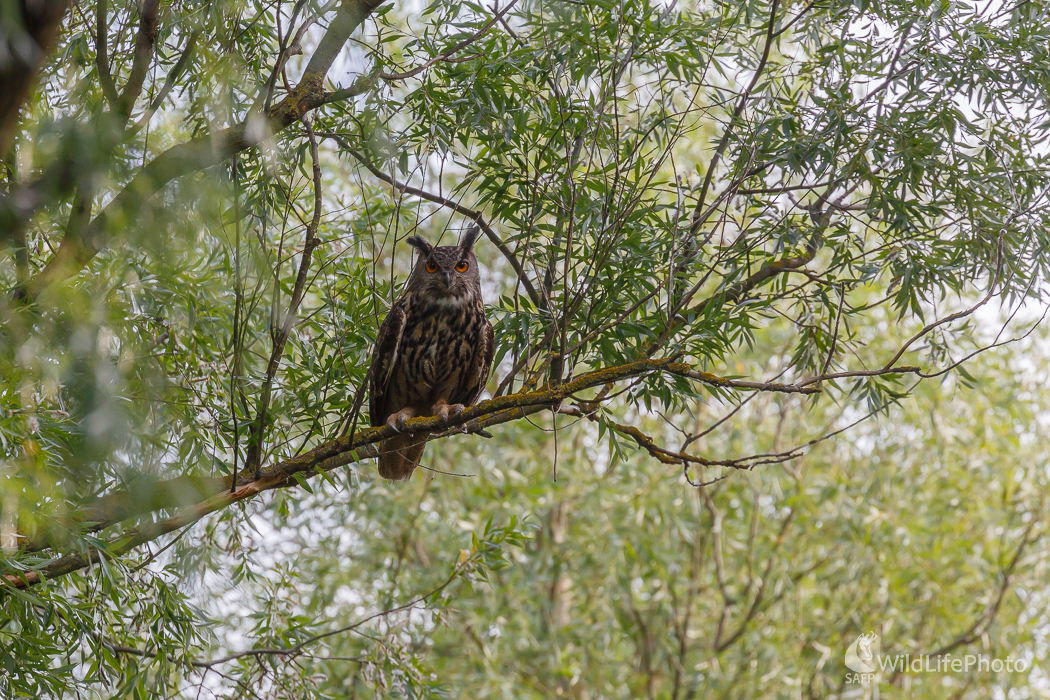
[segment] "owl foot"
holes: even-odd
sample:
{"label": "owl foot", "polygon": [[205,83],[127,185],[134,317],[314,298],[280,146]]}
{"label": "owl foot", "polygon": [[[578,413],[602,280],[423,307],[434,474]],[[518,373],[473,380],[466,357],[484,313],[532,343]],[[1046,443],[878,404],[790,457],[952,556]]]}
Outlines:
{"label": "owl foot", "polygon": [[464,404],[447,404],[442,401],[435,405],[433,409],[435,415],[441,418],[447,429],[450,418],[454,418],[460,415],[465,409]]}
{"label": "owl foot", "polygon": [[386,421],[386,424],[396,432],[400,434],[406,421],[414,417],[415,413],[409,406],[400,411],[390,415]]}

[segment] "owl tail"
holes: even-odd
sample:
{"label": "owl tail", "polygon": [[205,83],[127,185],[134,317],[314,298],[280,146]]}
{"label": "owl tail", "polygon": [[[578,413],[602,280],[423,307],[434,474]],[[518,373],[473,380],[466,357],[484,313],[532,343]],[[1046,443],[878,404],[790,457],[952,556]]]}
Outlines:
{"label": "owl tail", "polygon": [[429,437],[429,432],[398,435],[381,442],[379,448],[378,469],[381,476],[387,479],[400,481],[408,479],[419,464],[426,442]]}

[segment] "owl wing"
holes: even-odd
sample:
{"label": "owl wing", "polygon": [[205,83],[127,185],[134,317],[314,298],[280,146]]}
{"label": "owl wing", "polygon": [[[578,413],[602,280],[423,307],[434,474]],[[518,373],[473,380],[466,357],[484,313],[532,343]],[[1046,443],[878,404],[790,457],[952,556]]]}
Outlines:
{"label": "owl wing", "polygon": [[466,381],[461,385],[459,395],[463,397],[463,401],[456,401],[468,406],[473,404],[481,393],[488,379],[494,355],[494,337],[492,324],[486,319],[480,334],[479,346],[475,354],[473,371],[467,373]]}
{"label": "owl wing", "polygon": [[399,355],[406,317],[405,301],[403,298],[394,304],[379,329],[371,360],[369,412],[370,422],[373,427],[383,425],[390,414],[404,407],[392,408],[389,404],[389,392],[393,371]]}

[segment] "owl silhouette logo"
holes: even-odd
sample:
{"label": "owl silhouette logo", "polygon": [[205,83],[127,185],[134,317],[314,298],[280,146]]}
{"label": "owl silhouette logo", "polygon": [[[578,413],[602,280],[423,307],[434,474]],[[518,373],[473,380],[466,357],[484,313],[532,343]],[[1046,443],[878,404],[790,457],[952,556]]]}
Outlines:
{"label": "owl silhouette logo", "polygon": [[844,660],[846,667],[857,673],[874,673],[877,669],[877,652],[878,636],[873,632],[867,632],[859,636],[847,649]]}

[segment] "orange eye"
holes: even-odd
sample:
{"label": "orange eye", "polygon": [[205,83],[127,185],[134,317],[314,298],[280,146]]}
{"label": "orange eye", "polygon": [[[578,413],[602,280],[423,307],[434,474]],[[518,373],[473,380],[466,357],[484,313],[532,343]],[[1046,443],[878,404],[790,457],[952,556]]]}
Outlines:
{"label": "orange eye", "polygon": [[466,272],[470,264],[466,261],[462,261],[457,264],[455,269],[459,272]]}
{"label": "orange eye", "polygon": [[428,273],[436,273],[438,270],[438,265],[432,261],[428,260],[425,265],[425,268]]}

